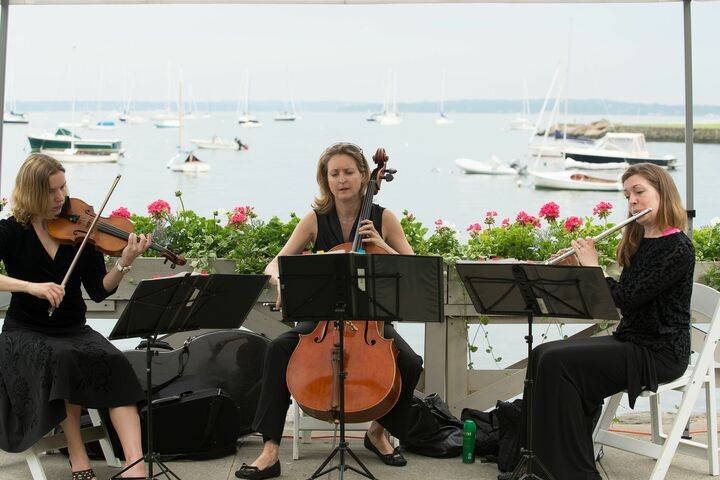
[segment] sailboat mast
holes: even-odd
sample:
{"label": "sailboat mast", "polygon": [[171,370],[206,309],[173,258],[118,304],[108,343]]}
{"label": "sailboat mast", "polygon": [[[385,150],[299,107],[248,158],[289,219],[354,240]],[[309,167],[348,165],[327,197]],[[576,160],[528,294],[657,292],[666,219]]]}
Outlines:
{"label": "sailboat mast", "polygon": [[178,147],[179,151],[182,151],[183,147],[183,109],[182,86],[182,80],[180,80],[179,83],[178,108],[178,116],[179,126],[178,130],[179,134]]}

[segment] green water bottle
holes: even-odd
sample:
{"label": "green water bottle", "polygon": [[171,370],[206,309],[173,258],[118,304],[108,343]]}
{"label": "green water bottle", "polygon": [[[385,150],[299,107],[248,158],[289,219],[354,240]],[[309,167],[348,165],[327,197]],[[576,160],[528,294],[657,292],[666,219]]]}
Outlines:
{"label": "green water bottle", "polygon": [[469,464],[475,462],[475,443],[477,426],[473,420],[468,419],[464,422],[463,431],[463,439],[462,462]]}

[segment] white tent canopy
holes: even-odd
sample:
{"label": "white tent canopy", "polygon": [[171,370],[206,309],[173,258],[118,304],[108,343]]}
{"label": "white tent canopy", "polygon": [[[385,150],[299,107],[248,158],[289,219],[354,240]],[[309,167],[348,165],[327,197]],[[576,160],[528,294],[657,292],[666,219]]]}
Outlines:
{"label": "white tent canopy", "polygon": [[[657,0],[653,1],[639,0],[556,0],[552,1],[542,0],[0,0],[0,98],[4,98],[7,51],[9,5],[130,5],[153,4],[193,4],[197,5],[228,4],[284,5],[297,4],[326,5],[369,5],[392,4],[477,4],[483,3],[494,4],[550,4],[569,3],[584,4],[595,3],[599,4],[610,3],[683,3],[685,93],[686,207],[688,211],[690,228],[692,228],[692,220],[695,215],[693,192],[693,112],[692,79],[691,1],[714,1],[712,0]],[[0,121],[0,177],[2,172],[2,147],[3,125]]]}

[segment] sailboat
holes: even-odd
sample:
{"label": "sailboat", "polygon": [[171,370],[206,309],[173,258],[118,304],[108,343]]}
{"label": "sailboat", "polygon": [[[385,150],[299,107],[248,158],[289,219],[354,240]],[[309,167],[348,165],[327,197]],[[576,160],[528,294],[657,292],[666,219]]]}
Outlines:
{"label": "sailboat", "polygon": [[525,96],[522,105],[522,110],[521,114],[516,117],[510,124],[510,129],[515,130],[535,130],[535,126],[529,118],[531,114],[530,111],[529,97],[526,80],[524,78],[523,82],[524,88],[524,92]]}
{"label": "sailboat", "polygon": [[453,120],[449,117],[445,111],[444,106],[445,95],[446,77],[446,73],[443,69],[441,88],[441,96],[438,115],[435,119],[436,125],[443,125],[452,124]]}
{"label": "sailboat", "polygon": [[388,82],[382,112],[374,117],[374,121],[382,125],[396,125],[401,123],[402,119],[397,110],[397,80],[396,75],[390,71],[388,73]]}
{"label": "sailboat", "polygon": [[139,124],[145,122],[145,118],[133,113],[133,96],[135,83],[134,80],[134,75],[130,81],[129,93],[124,103],[123,110],[118,116],[118,120],[123,123],[128,124]]}
{"label": "sailboat", "polygon": [[[262,123],[254,116],[250,113],[249,108],[250,75],[248,70],[246,70],[245,75],[243,102],[243,107],[242,111],[238,116],[238,124],[244,128],[257,128],[262,126]],[[239,110],[239,101],[238,106],[238,112]]]}
{"label": "sailboat", "polygon": [[178,115],[178,126],[179,130],[178,145],[178,151],[168,162],[166,167],[172,171],[178,172],[191,173],[205,172],[210,170],[210,164],[199,160],[192,149],[188,150],[183,150],[183,112],[182,89],[182,81],[179,81],[179,88]]}
{"label": "sailboat", "polygon": [[3,123],[10,124],[28,124],[29,121],[25,114],[17,112],[17,108],[16,101],[14,97],[14,82],[10,79],[7,90],[9,99],[8,103],[9,111],[5,110],[3,114]]}
{"label": "sailboat", "polygon": [[289,88],[290,92],[290,110],[285,110],[275,115],[274,120],[275,121],[290,122],[298,120],[301,118],[296,112],[295,104],[294,99],[294,95],[291,88]]}

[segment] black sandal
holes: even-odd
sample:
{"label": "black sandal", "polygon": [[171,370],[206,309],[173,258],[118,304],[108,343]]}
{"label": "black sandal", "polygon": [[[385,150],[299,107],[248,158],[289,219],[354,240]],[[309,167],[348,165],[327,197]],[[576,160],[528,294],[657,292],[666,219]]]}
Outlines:
{"label": "black sandal", "polygon": [[90,480],[97,479],[97,478],[92,468],[89,469],[80,471],[76,471],[72,472],[72,475],[71,479],[74,480]]}
{"label": "black sandal", "polygon": [[401,467],[406,465],[407,461],[400,451],[398,446],[395,448],[392,453],[388,454],[382,454],[375,446],[371,441],[369,437],[366,432],[364,439],[364,444],[365,448],[376,454],[380,458],[383,463],[390,466]]}

